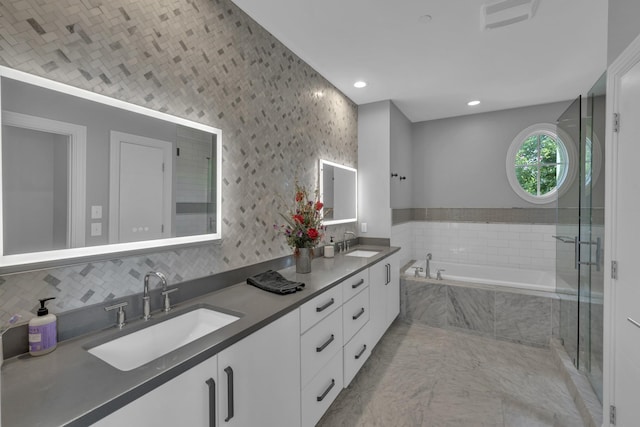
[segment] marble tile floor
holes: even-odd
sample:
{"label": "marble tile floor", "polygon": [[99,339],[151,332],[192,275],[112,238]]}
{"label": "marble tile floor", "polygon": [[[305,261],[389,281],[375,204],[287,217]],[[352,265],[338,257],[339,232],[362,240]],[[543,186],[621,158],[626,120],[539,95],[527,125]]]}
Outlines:
{"label": "marble tile floor", "polygon": [[417,427],[464,426],[539,427],[546,426],[569,427],[585,426],[549,350],[417,324],[409,324],[397,319],[377,346],[351,385],[340,393],[318,424],[319,427]]}

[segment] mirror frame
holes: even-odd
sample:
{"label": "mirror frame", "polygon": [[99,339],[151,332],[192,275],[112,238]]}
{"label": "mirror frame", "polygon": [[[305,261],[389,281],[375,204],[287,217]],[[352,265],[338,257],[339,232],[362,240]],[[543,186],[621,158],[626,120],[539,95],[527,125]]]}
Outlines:
{"label": "mirror frame", "polygon": [[[76,248],[9,255],[4,255],[4,227],[2,190],[3,186],[1,157],[2,153],[2,135],[0,131],[0,274],[4,274],[65,265],[94,260],[105,259],[151,252],[152,249],[169,249],[173,247],[206,243],[222,239],[222,133],[220,129],[164,113],[89,91],[6,67],[0,65],[0,95],[2,91],[1,80],[5,77],[110,106],[188,127],[193,128],[216,135],[216,154],[217,158],[216,183],[216,206],[217,228],[216,233],[124,243],[109,244]],[[2,127],[2,115],[0,114],[0,130]],[[0,113],[3,108],[0,104]]]}
{"label": "mirror frame", "polygon": [[332,225],[348,223],[357,222],[358,214],[358,204],[357,200],[358,196],[358,184],[357,169],[326,160],[320,159],[319,172],[319,179],[320,197],[323,202],[324,200],[324,184],[323,174],[325,165],[350,171],[355,173],[355,198],[354,202],[355,206],[355,216],[351,218],[323,221],[323,225]]}

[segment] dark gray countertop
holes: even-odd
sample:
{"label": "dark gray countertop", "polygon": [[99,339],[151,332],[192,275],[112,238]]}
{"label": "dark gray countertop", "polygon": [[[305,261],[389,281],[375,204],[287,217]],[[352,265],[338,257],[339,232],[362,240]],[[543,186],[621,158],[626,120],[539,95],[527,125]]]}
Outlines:
{"label": "dark gray countertop", "polygon": [[295,266],[278,271],[287,279],[304,282],[306,286],[303,291],[287,295],[273,294],[243,283],[237,284],[178,305],[169,315],[177,315],[195,305],[203,304],[244,314],[239,320],[164,356],[131,371],[122,372],[89,353],[84,349],[166,319],[166,314],[155,312],[152,320],[145,323],[141,320],[130,321],[123,330],[111,329],[60,343],[55,351],[45,356],[35,357],[25,355],[6,360],[2,368],[2,425],[7,427],[84,426],[96,421],[182,373],[292,310],[349,277],[396,252],[400,248],[362,245],[352,249],[376,250],[381,253],[369,258],[353,257],[338,254],[333,258],[317,258],[312,261],[312,274],[295,274]]}

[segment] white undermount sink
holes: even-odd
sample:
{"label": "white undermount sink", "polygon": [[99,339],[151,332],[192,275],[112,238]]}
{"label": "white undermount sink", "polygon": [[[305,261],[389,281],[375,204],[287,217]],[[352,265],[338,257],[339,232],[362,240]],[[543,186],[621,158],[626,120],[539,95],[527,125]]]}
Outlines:
{"label": "white undermount sink", "polygon": [[89,349],[88,352],[122,371],[129,371],[145,364],[223,327],[239,319],[239,317],[206,308],[199,308],[161,322]]}
{"label": "white undermount sink", "polygon": [[367,258],[371,257],[378,254],[379,253],[378,251],[362,250],[356,250],[354,251],[346,254],[346,256],[360,257]]}

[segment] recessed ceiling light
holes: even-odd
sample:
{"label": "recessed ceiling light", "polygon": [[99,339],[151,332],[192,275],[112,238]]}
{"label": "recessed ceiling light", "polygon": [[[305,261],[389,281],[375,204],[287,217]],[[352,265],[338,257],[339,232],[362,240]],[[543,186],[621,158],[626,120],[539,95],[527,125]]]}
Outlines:
{"label": "recessed ceiling light", "polygon": [[358,81],[354,83],[354,87],[359,88],[363,88],[367,86],[367,83],[363,81]]}
{"label": "recessed ceiling light", "polygon": [[475,106],[480,104],[480,101],[478,100],[474,100],[469,102],[466,104],[469,106]]}

